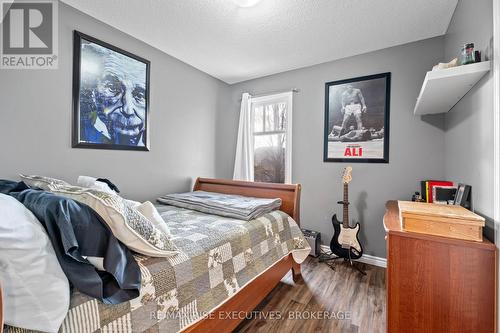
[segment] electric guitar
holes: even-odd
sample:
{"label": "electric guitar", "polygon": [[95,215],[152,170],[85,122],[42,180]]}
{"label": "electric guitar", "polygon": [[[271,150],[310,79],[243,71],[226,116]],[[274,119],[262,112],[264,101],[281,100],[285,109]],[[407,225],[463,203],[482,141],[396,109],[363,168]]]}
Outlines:
{"label": "electric guitar", "polygon": [[330,248],[333,253],[338,256],[349,260],[358,259],[362,256],[363,250],[360,242],[358,236],[360,225],[358,222],[354,227],[350,227],[349,219],[348,185],[352,179],[351,172],[352,174],[352,167],[346,167],[343,172],[342,180],[343,182],[343,201],[337,202],[343,205],[343,218],[341,223],[338,219],[335,213],[332,218],[332,222],[334,230],[334,234],[330,244]]}

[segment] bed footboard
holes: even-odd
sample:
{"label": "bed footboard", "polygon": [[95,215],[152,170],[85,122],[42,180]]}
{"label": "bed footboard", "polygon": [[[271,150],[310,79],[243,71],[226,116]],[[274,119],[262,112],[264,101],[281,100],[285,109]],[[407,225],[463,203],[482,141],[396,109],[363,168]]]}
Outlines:
{"label": "bed footboard", "polygon": [[[266,297],[287,273],[291,270],[294,283],[302,279],[300,265],[293,258],[292,253],[279,261],[240,290],[235,295],[212,312],[210,316],[186,328],[183,332],[195,333],[202,332],[215,332],[228,333],[235,329],[244,318],[228,318],[227,314],[235,311],[250,312]],[[204,178],[197,178],[193,190],[200,190],[204,191],[264,198],[281,198],[282,202],[280,210],[288,214],[299,224],[300,220],[300,202],[301,184],[279,184]]]}

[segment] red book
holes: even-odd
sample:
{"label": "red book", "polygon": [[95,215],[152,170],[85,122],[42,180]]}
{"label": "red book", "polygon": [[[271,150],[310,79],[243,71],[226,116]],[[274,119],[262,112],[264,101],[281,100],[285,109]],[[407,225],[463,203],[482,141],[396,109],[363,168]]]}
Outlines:
{"label": "red book", "polygon": [[427,181],[428,185],[428,194],[427,198],[428,198],[427,202],[432,203],[433,201],[432,195],[434,186],[452,186],[454,185],[453,182],[447,181],[443,181],[429,180]]}

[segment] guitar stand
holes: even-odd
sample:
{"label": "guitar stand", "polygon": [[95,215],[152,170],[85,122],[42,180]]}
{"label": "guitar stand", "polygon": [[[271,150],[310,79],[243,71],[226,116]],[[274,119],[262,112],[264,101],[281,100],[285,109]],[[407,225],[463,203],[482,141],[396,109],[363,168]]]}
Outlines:
{"label": "guitar stand", "polygon": [[[351,251],[349,251],[349,258],[337,257],[332,256],[332,253],[328,254],[324,253],[319,256],[318,260],[321,264],[321,262],[325,262],[337,260],[342,259],[346,262],[347,261],[349,261],[351,268],[352,268],[356,269],[359,273],[363,275],[363,277],[367,273],[364,271],[356,265],[355,264],[351,257]],[[326,264],[333,270],[335,270],[335,266],[333,265]]]}
{"label": "guitar stand", "polygon": [[352,247],[351,247],[348,253],[349,253],[349,260],[348,258],[351,267],[356,269],[357,271],[363,275],[366,275],[366,272],[362,270],[356,265],[354,265],[354,263],[351,258],[351,251]]}

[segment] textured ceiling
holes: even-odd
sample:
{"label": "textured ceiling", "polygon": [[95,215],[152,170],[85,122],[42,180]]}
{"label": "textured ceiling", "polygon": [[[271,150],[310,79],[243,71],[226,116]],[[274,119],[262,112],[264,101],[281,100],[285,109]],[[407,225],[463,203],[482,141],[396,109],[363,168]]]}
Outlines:
{"label": "textured ceiling", "polygon": [[231,0],[62,0],[66,3],[195,67],[228,83],[233,83],[284,71],[329,61],[445,34],[458,0],[263,0],[253,7],[240,8]]}

